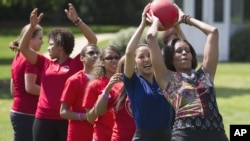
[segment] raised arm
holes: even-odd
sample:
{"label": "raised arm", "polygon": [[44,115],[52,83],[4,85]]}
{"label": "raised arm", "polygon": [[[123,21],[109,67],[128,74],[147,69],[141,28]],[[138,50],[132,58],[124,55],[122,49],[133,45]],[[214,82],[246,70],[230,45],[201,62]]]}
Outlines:
{"label": "raised arm", "polygon": [[35,64],[37,59],[37,53],[29,48],[29,43],[32,37],[34,31],[37,24],[39,24],[43,16],[43,13],[40,13],[38,17],[38,9],[36,8],[31,12],[30,17],[30,25],[28,29],[24,34],[20,42],[19,49],[25,57],[31,64]]}
{"label": "raised arm", "polygon": [[125,59],[124,74],[127,76],[125,77],[131,78],[134,72],[135,66],[135,50],[136,50],[139,43],[140,39],[147,24],[146,18],[146,14],[149,10],[150,8],[150,4],[147,4],[144,9],[142,14],[142,18],[141,22],[139,26],[133,35],[128,43],[125,53]]}
{"label": "raised arm", "polygon": [[182,22],[182,18],[184,14],[185,15],[183,11],[175,4],[173,4],[177,7],[178,11],[178,20],[174,26],[173,27],[175,30],[178,36],[179,37],[185,40],[186,40],[186,37],[183,32],[181,28],[180,23]]}
{"label": "raised arm", "polygon": [[207,37],[204,50],[204,54],[203,61],[202,66],[203,64],[203,70],[209,74],[211,80],[212,80],[213,82],[216,71],[218,61],[219,53],[218,45],[219,41],[219,33],[217,28],[206,23],[191,17],[184,15],[184,18],[181,19],[187,18],[186,19],[186,23],[195,27],[203,32]]}
{"label": "raised arm", "polygon": [[164,90],[168,82],[165,81],[168,81],[168,74],[169,72],[165,65],[161,51],[157,39],[158,30],[160,26],[162,26],[158,18],[154,16],[152,12],[150,13],[152,14],[147,14],[148,16],[148,18],[147,18],[150,23],[152,23],[147,33],[147,42],[150,49],[150,55],[156,79],[157,82],[159,86]]}
{"label": "raised arm", "polygon": [[77,13],[74,7],[70,2],[68,5],[68,8],[70,9],[65,9],[65,12],[69,20],[73,22],[76,26],[78,26],[86,38],[88,42],[88,44],[97,44],[97,38],[94,32],[83,22],[81,18],[79,18]]}

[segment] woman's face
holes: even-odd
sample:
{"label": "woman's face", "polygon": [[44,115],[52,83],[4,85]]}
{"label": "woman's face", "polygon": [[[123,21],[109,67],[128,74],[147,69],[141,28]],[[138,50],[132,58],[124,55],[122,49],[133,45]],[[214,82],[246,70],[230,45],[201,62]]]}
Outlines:
{"label": "woman's face", "polygon": [[145,75],[152,74],[153,72],[152,65],[150,57],[150,51],[148,47],[146,46],[142,46],[136,49],[135,60],[136,66],[138,73],[142,74],[140,75]]}
{"label": "woman's face", "polygon": [[115,73],[117,68],[118,62],[120,58],[119,54],[112,50],[106,50],[104,56],[104,66],[106,70],[106,74],[107,76],[111,76]]}
{"label": "woman's face", "polygon": [[190,49],[190,48],[186,42],[182,41],[177,41],[179,42],[176,42],[175,46],[175,50],[173,58],[173,63],[176,70],[176,71],[181,72],[189,71],[193,68],[191,67],[192,63],[192,55]]}
{"label": "woman's face", "polygon": [[84,56],[81,56],[81,60],[83,61],[85,67],[93,67],[93,66],[95,63],[98,57],[99,53],[99,51],[97,47],[95,46],[87,46],[86,49]]}
{"label": "woman's face", "polygon": [[41,47],[41,46],[43,43],[43,31],[38,31],[40,32],[36,32],[38,33],[34,36],[36,37],[33,37],[30,41],[30,47],[35,51],[39,51]]}
{"label": "woman's face", "polygon": [[49,44],[48,49],[49,55],[51,59],[55,59],[59,57],[61,51],[63,51],[63,48],[60,46],[56,45],[56,44],[53,39],[49,39]]}

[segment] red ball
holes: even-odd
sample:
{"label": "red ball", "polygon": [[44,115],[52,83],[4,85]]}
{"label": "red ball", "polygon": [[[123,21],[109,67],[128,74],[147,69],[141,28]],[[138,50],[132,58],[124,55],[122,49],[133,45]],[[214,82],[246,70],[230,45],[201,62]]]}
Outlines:
{"label": "red ball", "polygon": [[161,30],[166,30],[170,28],[177,22],[178,18],[178,10],[177,8],[171,1],[167,0],[154,0],[151,4],[150,8],[155,16],[158,17],[161,23],[164,27],[164,29],[158,29]]}

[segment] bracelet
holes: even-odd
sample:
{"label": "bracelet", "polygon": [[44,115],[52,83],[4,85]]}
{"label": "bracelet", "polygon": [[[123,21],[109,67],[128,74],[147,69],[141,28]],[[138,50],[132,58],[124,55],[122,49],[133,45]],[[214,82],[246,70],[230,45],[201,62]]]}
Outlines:
{"label": "bracelet", "polygon": [[78,120],[82,121],[82,116],[81,115],[83,114],[79,113],[77,115]]}
{"label": "bracelet", "polygon": [[102,95],[103,98],[108,100],[109,98],[109,94],[103,92]]}
{"label": "bracelet", "polygon": [[181,18],[181,22],[187,24],[191,25],[191,24],[187,22],[190,20],[191,16],[189,15],[183,15]]}
{"label": "bracelet", "polygon": [[79,18],[75,21],[72,22],[77,26],[81,21],[82,23],[82,19],[78,17]]}

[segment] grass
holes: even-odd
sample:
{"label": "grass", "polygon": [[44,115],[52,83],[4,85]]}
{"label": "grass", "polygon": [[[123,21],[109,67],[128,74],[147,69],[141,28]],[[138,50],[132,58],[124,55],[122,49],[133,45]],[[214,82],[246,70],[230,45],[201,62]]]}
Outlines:
{"label": "grass", "polygon": [[0,141],[12,141],[13,139],[13,130],[11,124],[9,115],[10,111],[10,108],[12,100],[10,99],[0,99],[0,107],[1,105],[0,112],[1,113],[0,120],[0,126],[1,124],[0,129]]}
{"label": "grass", "polygon": [[217,99],[219,107],[224,119],[224,122],[227,135],[229,136],[229,125],[232,124],[250,124],[250,118],[249,120],[250,114],[249,110],[250,102],[249,104],[250,94],[250,86],[249,88],[250,80],[250,76],[249,72],[250,68],[250,63],[220,63],[218,66],[217,70],[217,74],[215,79],[215,83],[217,92]]}
{"label": "grass", "polygon": [[[217,92],[217,100],[219,108],[224,120],[224,123],[227,136],[229,137],[229,124],[250,124],[250,114],[249,110],[250,104],[249,100],[250,98],[250,90],[249,86],[250,82],[250,76],[249,72],[250,68],[250,63],[218,63],[217,73],[215,79],[215,84]],[[1,112],[0,121],[0,141],[6,141],[13,140],[13,132],[10,121],[9,116],[9,111],[11,106],[12,100],[9,95],[9,87],[8,87],[10,76],[10,65],[15,53],[11,51],[8,47],[9,42],[13,40],[18,36],[20,28],[18,29],[11,29],[8,33],[5,29],[1,29],[0,38],[0,71],[1,69],[0,78],[1,83],[0,85],[0,114]],[[108,26],[107,28],[103,27],[93,26],[93,28],[96,33],[115,32],[123,27],[116,27]],[[109,43],[107,39],[106,41],[98,42],[98,46],[102,47]],[[72,29],[76,37],[81,36],[81,33],[75,28]],[[44,39],[44,43],[42,48],[41,53],[46,51],[46,39]],[[53,27],[45,27],[45,34]],[[109,27],[113,30],[108,31]],[[4,86],[5,87],[1,86],[5,82]],[[99,32],[97,30],[102,30]]]}

